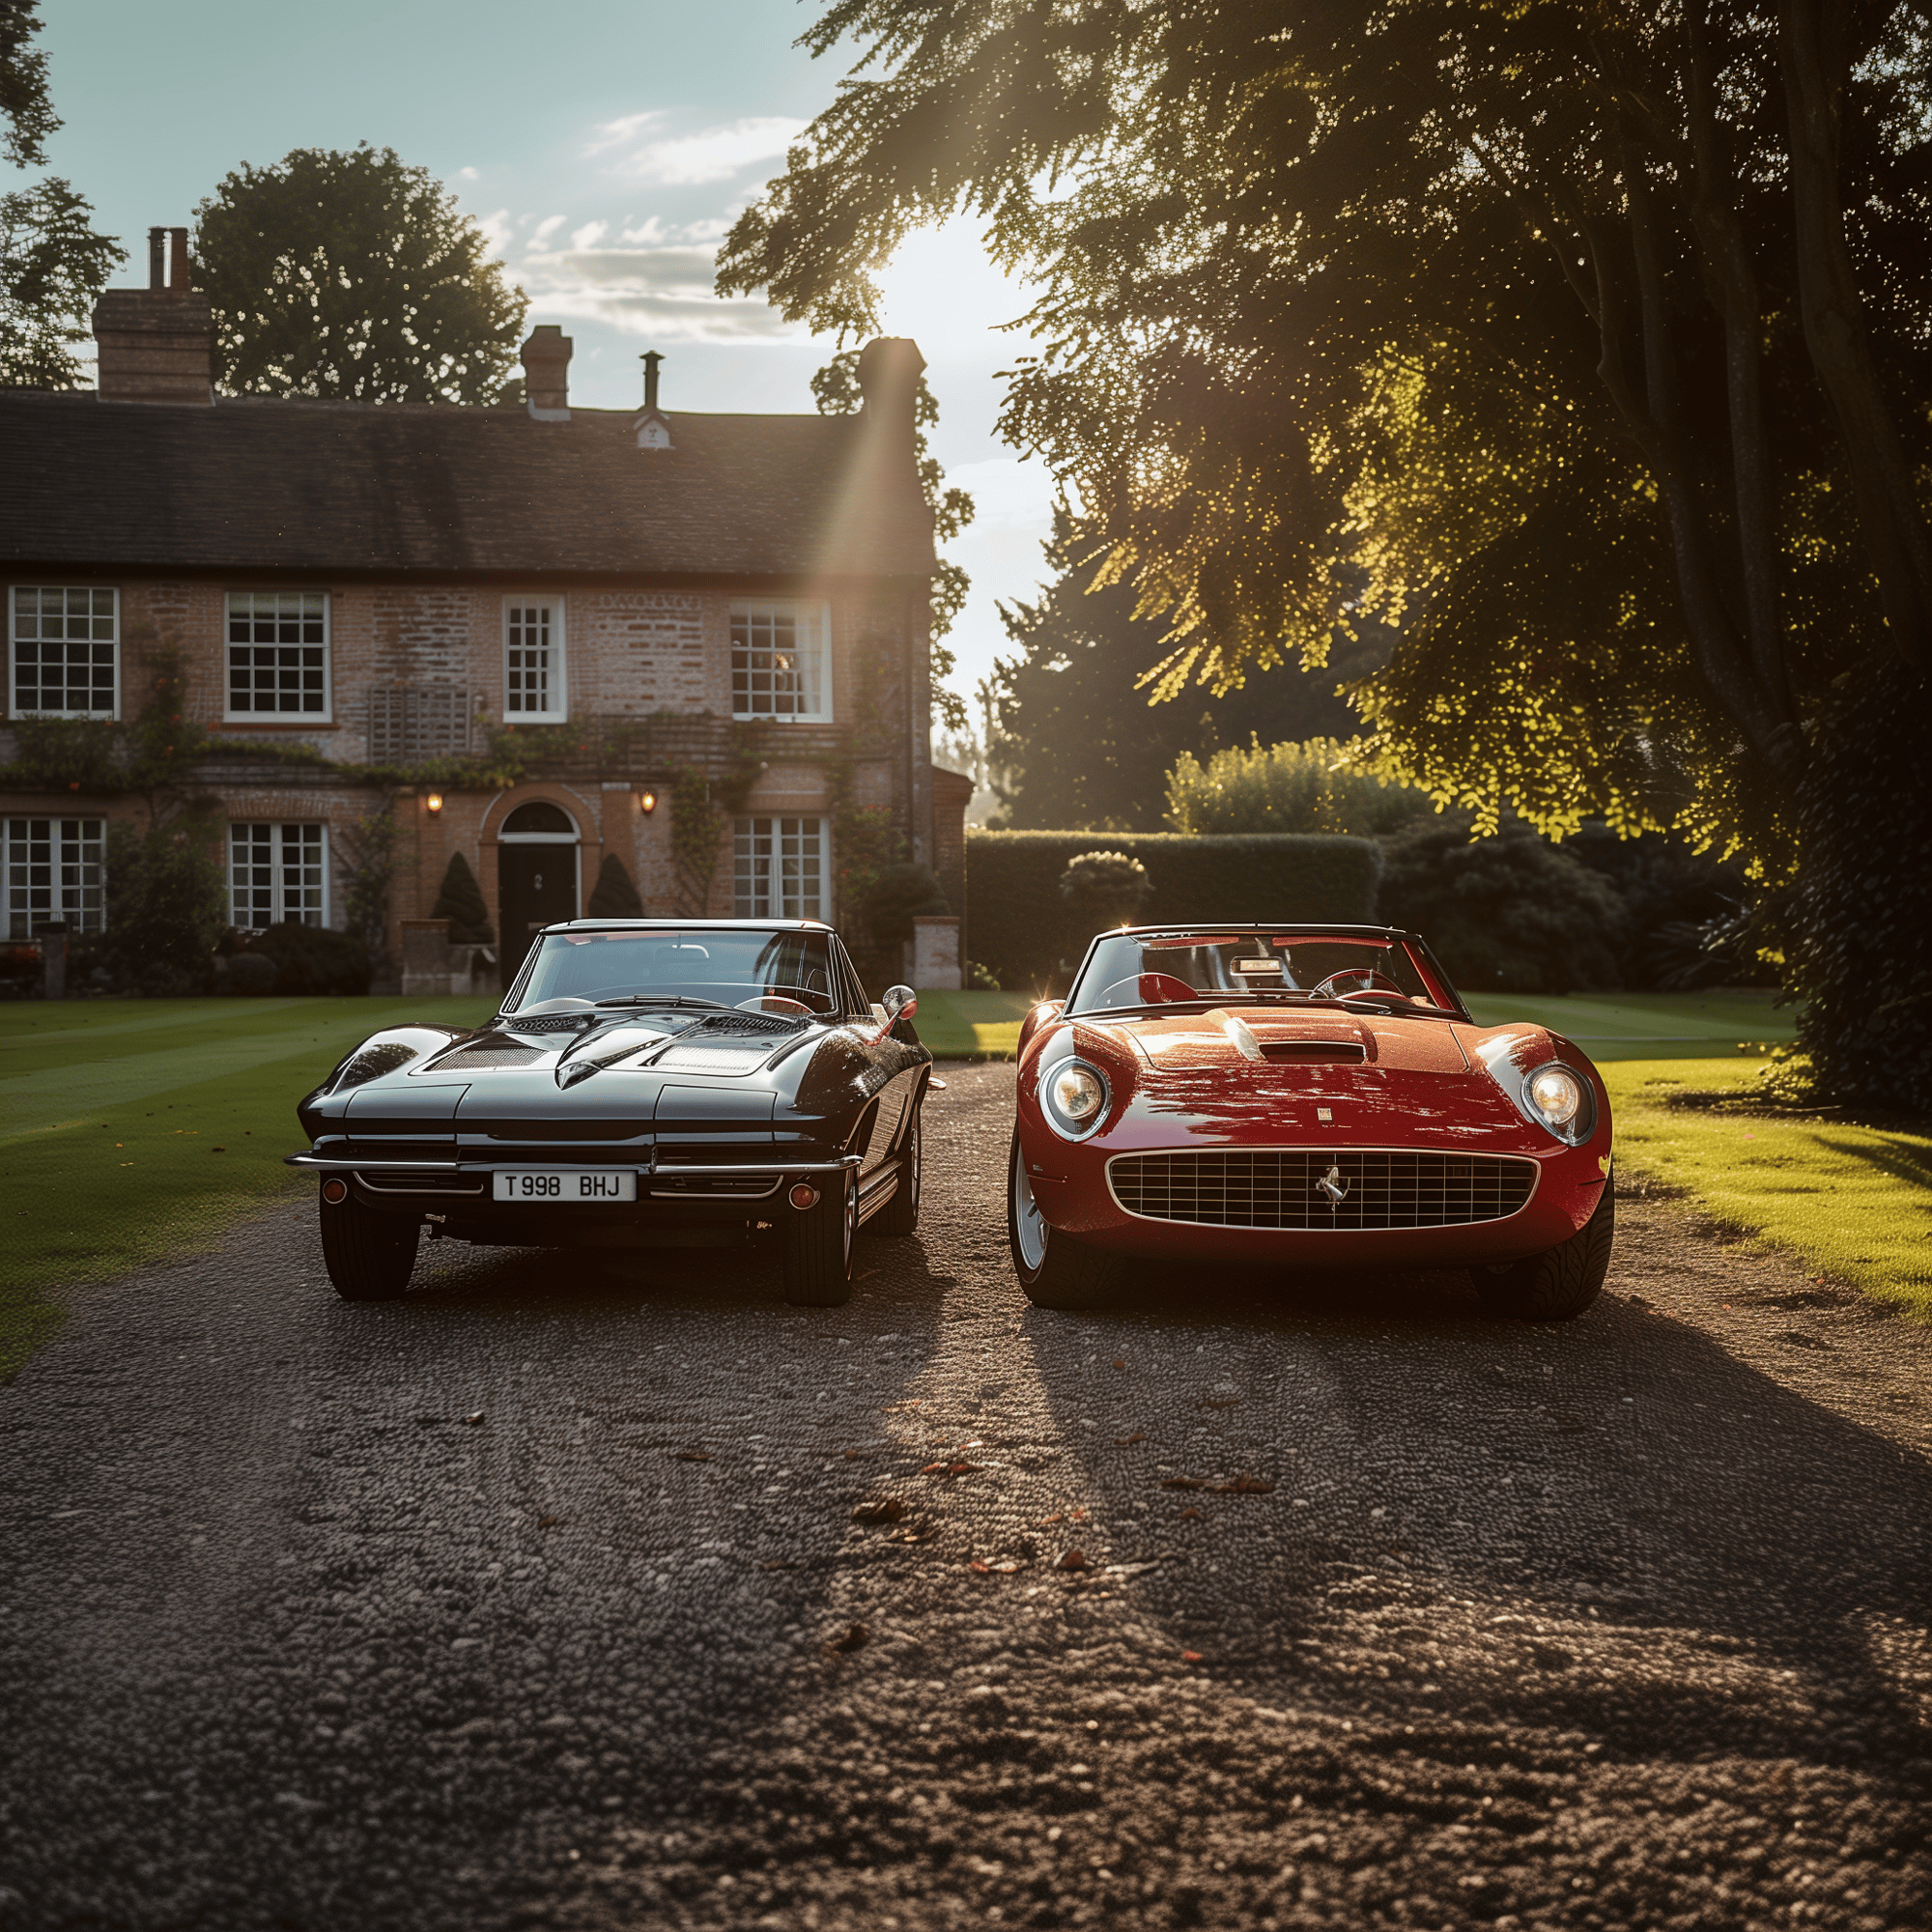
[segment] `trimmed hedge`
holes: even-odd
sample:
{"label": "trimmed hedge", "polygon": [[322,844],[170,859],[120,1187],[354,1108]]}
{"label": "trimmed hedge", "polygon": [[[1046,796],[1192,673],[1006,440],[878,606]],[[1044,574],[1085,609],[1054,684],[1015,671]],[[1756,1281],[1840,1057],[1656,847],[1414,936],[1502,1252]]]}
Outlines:
{"label": "trimmed hedge", "polygon": [[1092,927],[1078,928],[1058,883],[1070,860],[1099,849],[1126,854],[1146,867],[1151,888],[1138,923],[1224,921],[1327,920],[1360,923],[1375,920],[1382,852],[1375,840],[1339,836],[1264,834],[1209,836],[1048,831],[969,832],[966,842],[965,948],[1010,991],[1041,986],[1063,989],[1092,936]]}

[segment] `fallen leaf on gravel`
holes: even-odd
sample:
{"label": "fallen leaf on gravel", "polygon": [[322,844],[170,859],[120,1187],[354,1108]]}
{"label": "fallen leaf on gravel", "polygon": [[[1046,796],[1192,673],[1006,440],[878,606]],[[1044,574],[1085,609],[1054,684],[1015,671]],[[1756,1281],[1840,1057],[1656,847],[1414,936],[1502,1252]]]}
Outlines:
{"label": "fallen leaf on gravel", "polygon": [[1128,1435],[1116,1439],[1116,1446],[1130,1446],[1149,1439],[1146,1432],[1138,1431]]}
{"label": "fallen leaf on gravel", "polygon": [[906,1507],[899,1498],[891,1497],[859,1503],[852,1512],[852,1520],[861,1522],[898,1522],[906,1514]]}
{"label": "fallen leaf on gravel", "polygon": [[766,1560],[760,1564],[761,1571],[772,1572],[789,1570],[792,1566],[788,1560],[781,1559]]}
{"label": "fallen leaf on gravel", "polygon": [[1040,1526],[1047,1526],[1065,1521],[1078,1521],[1086,1520],[1088,1512],[1082,1507],[1040,1519]]}
{"label": "fallen leaf on gravel", "polygon": [[1634,1294],[1629,1297],[1632,1306],[1649,1308],[1655,1305],[1648,1297],[1638,1294]]}
{"label": "fallen leaf on gravel", "polygon": [[1083,1571],[1089,1568],[1088,1560],[1083,1550],[1075,1548],[1065,1550],[1055,1563],[1054,1568],[1061,1571],[1073,1572]]}
{"label": "fallen leaf on gravel", "polygon": [[1025,1567],[1023,1561],[1016,1559],[1004,1559],[993,1562],[985,1562],[975,1558],[971,1567],[983,1574],[1008,1576],[1015,1574]]}
{"label": "fallen leaf on gravel", "polygon": [[837,1652],[847,1653],[855,1651],[868,1641],[870,1634],[867,1626],[859,1622],[853,1622],[839,1634],[829,1640],[829,1648]]}
{"label": "fallen leaf on gravel", "polygon": [[1203,1520],[1202,1512],[1195,1508],[1191,1507],[1181,1513],[1178,1520]]}
{"label": "fallen leaf on gravel", "polygon": [[712,1460],[710,1453],[699,1449],[674,1452],[674,1459],[694,1463],[704,1463]]}
{"label": "fallen leaf on gravel", "polygon": [[473,1427],[482,1424],[485,1419],[485,1412],[480,1410],[467,1415],[463,1419],[466,1425]]}
{"label": "fallen leaf on gravel", "polygon": [[1126,1365],[1123,1359],[1116,1358],[1113,1363],[1113,1366],[1117,1371],[1125,1369]]}
{"label": "fallen leaf on gravel", "polygon": [[1214,1492],[1218,1493],[1246,1494],[1258,1494],[1272,1493],[1276,1488],[1276,1483],[1246,1474],[1242,1474],[1232,1481],[1213,1485]]}
{"label": "fallen leaf on gravel", "polygon": [[844,1460],[853,1461],[861,1460],[865,1454],[864,1450],[849,1448],[844,1451]]}
{"label": "fallen leaf on gravel", "polygon": [[563,1520],[557,1516],[546,1516],[539,1519],[538,1527],[547,1527],[558,1525]]}
{"label": "fallen leaf on gravel", "polygon": [[938,1462],[925,1465],[920,1473],[942,1474],[951,1479],[964,1474],[978,1472],[981,1465],[966,1461]]}
{"label": "fallen leaf on gravel", "polygon": [[1205,1399],[1201,1406],[1213,1409],[1223,1409],[1232,1407],[1239,1405],[1241,1398],[1236,1397],[1221,1399]]}
{"label": "fallen leaf on gravel", "polygon": [[1206,1480],[1183,1476],[1163,1479],[1161,1485],[1163,1489],[1178,1491],[1203,1491],[1211,1487]]}
{"label": "fallen leaf on gravel", "polygon": [[1132,1577],[1149,1572],[1159,1567],[1160,1558],[1106,1565],[1103,1574],[1109,1577]]}
{"label": "fallen leaf on gravel", "polygon": [[936,1526],[929,1524],[909,1525],[889,1533],[884,1540],[888,1542],[916,1544],[928,1540],[936,1534]]}
{"label": "fallen leaf on gravel", "polygon": [[1182,1662],[1199,1662],[1204,1661],[1204,1654],[1194,1651],[1184,1651],[1180,1654]]}

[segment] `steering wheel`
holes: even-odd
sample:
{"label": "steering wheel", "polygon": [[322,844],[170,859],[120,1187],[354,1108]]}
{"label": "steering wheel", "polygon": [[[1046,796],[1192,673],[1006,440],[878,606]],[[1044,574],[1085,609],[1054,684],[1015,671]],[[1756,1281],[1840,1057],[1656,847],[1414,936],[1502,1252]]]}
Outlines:
{"label": "steering wheel", "polygon": [[1314,996],[1341,999],[1366,995],[1393,995],[1405,999],[1408,998],[1394,980],[1372,968],[1344,969],[1331,975],[1313,989]]}

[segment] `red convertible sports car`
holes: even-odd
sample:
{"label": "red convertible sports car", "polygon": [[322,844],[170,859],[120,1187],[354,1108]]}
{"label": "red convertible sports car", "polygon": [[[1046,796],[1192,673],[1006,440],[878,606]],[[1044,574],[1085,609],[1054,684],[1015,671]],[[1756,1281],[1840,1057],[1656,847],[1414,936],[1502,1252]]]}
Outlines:
{"label": "red convertible sports car", "polygon": [[1604,1282],[1612,1247],[1611,1122],[1605,1089],[1586,1054],[1538,1024],[1478,1025],[1419,935],[1388,928],[1326,923],[1116,929],[1093,940],[1066,1000],[1036,1006],[1020,1031],[1017,1116],[1009,1161],[1009,1236],[1015,1267],[1029,1299],[1047,1308],[1085,1309],[1105,1300],[1123,1258],[1314,1268],[1465,1269],[1492,1310],[1532,1320],[1571,1320],[1590,1305]]}

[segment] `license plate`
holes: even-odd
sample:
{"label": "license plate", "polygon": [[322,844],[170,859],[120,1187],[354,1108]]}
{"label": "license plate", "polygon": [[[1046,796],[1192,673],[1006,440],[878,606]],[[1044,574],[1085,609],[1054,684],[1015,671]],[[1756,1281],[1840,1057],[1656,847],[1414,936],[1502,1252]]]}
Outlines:
{"label": "license plate", "polygon": [[636,1201],[636,1172],[626,1170],[518,1169],[494,1171],[494,1200],[545,1205]]}

